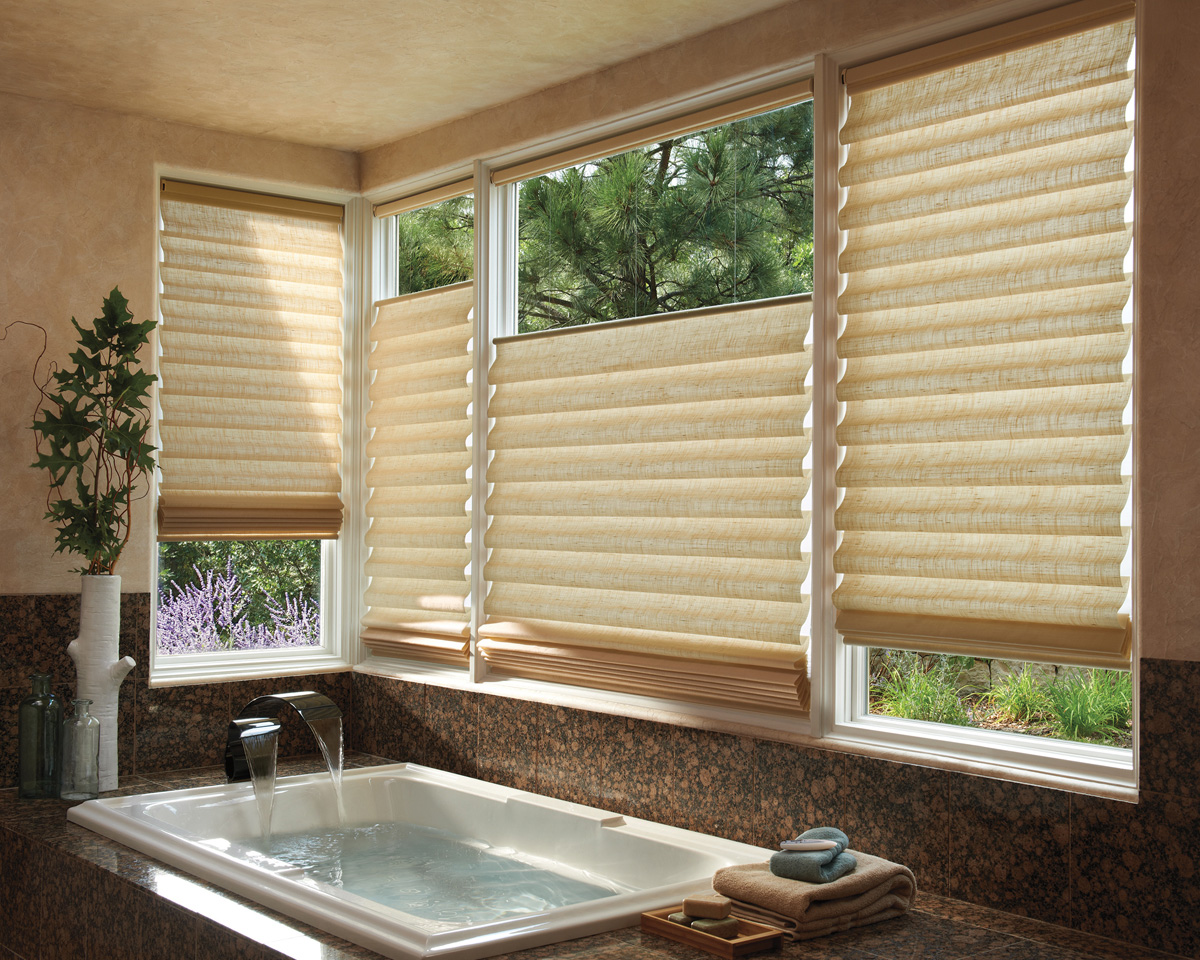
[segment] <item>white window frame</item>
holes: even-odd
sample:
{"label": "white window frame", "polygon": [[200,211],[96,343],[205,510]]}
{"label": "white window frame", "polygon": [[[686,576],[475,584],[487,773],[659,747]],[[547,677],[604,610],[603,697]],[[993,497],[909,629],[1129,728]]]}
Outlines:
{"label": "white window frame", "polygon": [[[154,172],[156,185],[162,177],[200,182],[213,186],[255,191],[344,204],[345,296],[343,319],[343,405],[342,470],[344,517],[341,535],[337,541],[321,541],[321,638],[319,646],[168,655],[158,651],[157,620],[159,601],[157,522],[158,478],[151,483],[152,548],[150,552],[151,613],[149,659],[149,686],[154,687],[350,671],[359,658],[358,623],[361,618],[362,516],[363,505],[362,428],[365,401],[364,356],[364,317],[369,304],[372,264],[367,255],[371,248],[369,207],[364,199],[328,191],[298,191],[293,187],[238,178],[216,177],[204,172],[159,167]],[[162,283],[155,284],[154,316],[162,323],[158,299]],[[156,328],[153,340],[156,373],[160,354]],[[158,446],[157,424],[161,411],[156,409],[154,439]]]}
{"label": "white window frame", "polygon": [[[370,656],[355,667],[356,671],[476,691],[486,681],[488,693],[796,742],[823,749],[924,764],[1124,800],[1137,799],[1138,744],[1135,734],[1133,750],[869,715],[867,707],[867,650],[845,645],[835,630],[833,605],[836,489],[834,477],[839,454],[835,443],[839,274],[836,262],[841,240],[837,229],[839,149],[837,131],[844,114],[840,69],[1014,19],[1046,7],[1038,0],[1030,0],[927,25],[898,38],[881,40],[802,63],[719,90],[706,91],[667,106],[552,138],[513,154],[474,162],[476,227],[476,344],[488,344],[488,351],[477,351],[475,404],[476,438],[486,438],[486,371],[490,363],[491,337],[516,331],[516,185],[493,187],[490,172],[582,142],[587,142],[811,75],[814,83],[814,138],[813,445],[810,675],[813,701],[808,721],[763,714],[543,682],[495,677],[473,652],[469,671]],[[487,449],[477,442],[473,471],[473,599],[487,593],[483,575]],[[389,248],[382,220],[374,230],[377,299],[395,295],[393,287],[384,283]],[[1135,629],[1133,660],[1135,733],[1140,724],[1138,700],[1138,638]],[[459,168],[440,183],[465,177]],[[427,182],[411,184],[408,193],[430,186]],[[1136,534],[1130,552],[1137,558]]]}

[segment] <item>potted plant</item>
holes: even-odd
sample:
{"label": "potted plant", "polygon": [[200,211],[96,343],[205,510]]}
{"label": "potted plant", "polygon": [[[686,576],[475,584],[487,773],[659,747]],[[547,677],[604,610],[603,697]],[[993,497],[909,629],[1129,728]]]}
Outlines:
{"label": "potted plant", "polygon": [[78,347],[70,356],[71,365],[54,370],[40,388],[41,398],[33,426],[38,457],[33,466],[46,469],[51,480],[45,517],[58,528],[55,552],[72,553],[82,560],[80,634],[67,648],[77,668],[77,697],[91,699],[101,724],[100,790],[109,790],[117,787],[117,699],[121,682],[135,663],[131,657],[118,658],[120,578],[112,573],[130,536],[133,496],[141,480],[154,466],[154,446],[146,441],[150,426],[149,390],[157,377],[142,370],[137,355],[156,323],[135,320],[118,288],[112,289],[90,331],[71,318],[78,335]]}

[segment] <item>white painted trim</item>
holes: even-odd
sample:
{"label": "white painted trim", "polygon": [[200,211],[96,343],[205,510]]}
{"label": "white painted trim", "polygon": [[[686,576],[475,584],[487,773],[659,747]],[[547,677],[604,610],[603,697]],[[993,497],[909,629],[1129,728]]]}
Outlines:
{"label": "white painted trim", "polygon": [[485,477],[491,456],[486,443],[491,424],[488,414],[490,395],[490,370],[495,358],[494,338],[516,333],[517,208],[517,185],[494,186],[491,181],[492,168],[481,162],[475,166],[475,268],[476,300],[475,347],[473,376],[472,517],[471,644],[470,676],[475,683],[487,680],[489,668],[484,658],[477,653],[478,629],[486,620],[486,598],[489,587],[483,574],[488,555],[484,539],[489,520],[484,506],[492,488]]}
{"label": "white painted trim", "polygon": [[[819,708],[814,688],[814,714],[833,717],[831,725],[819,727],[823,736],[816,746],[856,753],[901,752],[905,758],[932,766],[1125,800],[1136,800],[1138,781],[1138,736],[1132,750],[986,730],[870,715],[868,697],[868,648],[844,644],[832,624],[832,603],[828,604],[831,616],[824,638],[813,642],[832,663],[822,675],[820,697],[833,696],[833,704],[822,701]],[[1034,12],[1059,7],[1063,4],[1015,1],[952,20],[926,25],[891,41],[879,41],[844,53],[834,72],[839,90],[829,91],[830,101],[818,100],[818,109],[831,109],[837,125],[823,130],[826,147],[831,137],[835,145],[848,103],[839,79],[844,68],[960,35]],[[1138,639],[1136,620],[1133,639],[1134,731],[1140,729]],[[833,341],[825,345],[826,354],[836,357],[836,326]],[[838,251],[845,240],[834,224],[830,229],[838,235]],[[1135,611],[1137,576],[1131,586]],[[833,465],[823,476],[831,484]],[[1136,313],[1137,282],[1135,266],[1134,300]],[[1137,525],[1135,521],[1133,549],[1135,559]],[[1140,97],[1140,83],[1135,80],[1135,95]],[[825,265],[836,273],[836,260]],[[818,77],[817,96],[821,98],[822,86]],[[826,519],[832,526],[832,509]]]}
{"label": "white painted trim", "polygon": [[[365,372],[361,349],[364,284],[370,283],[368,226],[371,220],[369,207],[362,198],[323,189],[299,189],[295,186],[155,165],[155,183],[163,177],[189,179],[210,185],[279,193],[301,199],[321,200],[346,204],[343,226],[345,294],[343,306],[343,528],[340,540],[321,543],[321,646],[165,656],[158,653],[157,632],[158,588],[156,525],[158,492],[157,469],[150,489],[150,569],[151,619],[149,645],[148,684],[152,687],[342,671],[349,670],[358,654],[357,625],[361,600],[352,599],[359,579],[363,500],[360,491],[363,476],[353,449],[361,447],[362,391],[350,388]],[[161,216],[158,212],[161,192],[155,188],[155,318],[161,324],[159,268]],[[157,447],[159,410],[156,383],[153,435]],[[156,329],[153,342],[156,374],[161,351]]]}

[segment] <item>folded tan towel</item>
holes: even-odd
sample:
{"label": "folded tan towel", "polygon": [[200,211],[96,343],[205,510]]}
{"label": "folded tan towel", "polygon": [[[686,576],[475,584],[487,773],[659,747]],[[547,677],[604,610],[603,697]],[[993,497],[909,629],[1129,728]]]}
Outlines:
{"label": "folded tan towel", "polygon": [[809,939],[899,916],[908,910],[916,894],[916,879],[908,867],[856,851],[849,851],[858,859],[858,867],[851,873],[831,883],[815,884],[778,877],[771,873],[767,863],[759,863],[733,866],[717,870],[712,886],[716,892],[734,900],[732,915],[782,928],[794,940]]}

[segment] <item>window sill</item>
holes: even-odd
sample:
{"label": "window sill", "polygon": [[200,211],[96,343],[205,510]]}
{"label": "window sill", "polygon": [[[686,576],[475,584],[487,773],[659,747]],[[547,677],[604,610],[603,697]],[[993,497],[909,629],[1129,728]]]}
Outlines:
{"label": "window sill", "polygon": [[1138,794],[1131,752],[1109,747],[1054,741],[1042,741],[1013,734],[972,729],[970,738],[930,734],[926,724],[870,716],[860,723],[838,725],[827,737],[812,737],[808,722],[785,717],[620,694],[601,694],[594,690],[536,681],[494,678],[474,683],[466,670],[372,656],[352,669],[357,673],[458,690],[786,743],[808,748],[944,770],[1126,802],[1137,802]]}
{"label": "window sill", "polygon": [[322,649],[300,648],[238,651],[215,654],[182,654],[171,656],[159,656],[151,652],[149,687],[163,687],[215,682],[225,682],[272,677],[283,677],[327,673],[346,672],[352,669],[352,664],[343,657]]}

